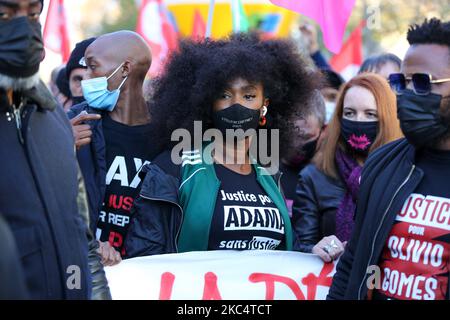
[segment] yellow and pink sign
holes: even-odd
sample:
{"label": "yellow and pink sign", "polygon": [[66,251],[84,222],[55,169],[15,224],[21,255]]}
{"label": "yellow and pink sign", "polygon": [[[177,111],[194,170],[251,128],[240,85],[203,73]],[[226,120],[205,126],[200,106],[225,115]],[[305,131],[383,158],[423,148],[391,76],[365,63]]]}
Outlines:
{"label": "yellow and pink sign", "polygon": [[[296,13],[273,5],[269,0],[242,0],[243,7],[251,28],[256,28],[260,30],[268,32],[280,37],[284,37],[288,36],[292,26],[295,22],[298,16]],[[193,31],[194,19],[196,11],[201,14],[204,22],[207,23],[210,0],[165,0],[164,3],[173,16],[182,36],[191,36]],[[230,0],[216,0],[212,26],[212,33],[211,34],[213,38],[219,38],[227,36],[231,33],[233,28],[232,21],[232,9]]]}

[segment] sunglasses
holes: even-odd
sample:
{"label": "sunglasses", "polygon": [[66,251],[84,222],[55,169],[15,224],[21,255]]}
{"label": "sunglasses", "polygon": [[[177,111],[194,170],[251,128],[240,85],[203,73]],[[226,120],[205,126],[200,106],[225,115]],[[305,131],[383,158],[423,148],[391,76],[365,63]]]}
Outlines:
{"label": "sunglasses", "polygon": [[431,91],[432,84],[444,83],[445,82],[450,82],[450,78],[442,79],[433,79],[431,75],[423,73],[416,73],[409,77],[405,77],[405,75],[401,73],[394,73],[390,74],[388,80],[391,87],[397,95],[401,95],[406,88],[409,81],[412,81],[413,87],[414,92],[418,95],[428,95]]}

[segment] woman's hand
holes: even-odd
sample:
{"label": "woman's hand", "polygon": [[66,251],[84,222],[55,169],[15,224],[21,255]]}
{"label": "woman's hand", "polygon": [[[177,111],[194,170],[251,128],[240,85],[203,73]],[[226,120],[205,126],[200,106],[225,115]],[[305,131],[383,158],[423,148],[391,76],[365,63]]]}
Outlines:
{"label": "woman's hand", "polygon": [[312,253],[318,255],[323,261],[328,263],[332,261],[337,259],[343,252],[345,248],[346,242],[342,243],[336,236],[332,235],[331,236],[325,237],[316,244],[312,249]]}

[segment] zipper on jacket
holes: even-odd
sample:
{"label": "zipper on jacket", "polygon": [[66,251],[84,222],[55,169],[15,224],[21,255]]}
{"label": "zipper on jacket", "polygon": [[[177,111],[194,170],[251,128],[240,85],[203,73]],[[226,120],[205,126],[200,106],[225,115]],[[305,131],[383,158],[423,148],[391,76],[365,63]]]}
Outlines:
{"label": "zipper on jacket", "polygon": [[16,126],[20,143],[23,145],[24,144],[24,140],[22,132],[22,128],[21,113],[23,106],[23,100],[17,108],[14,104],[13,106],[13,110]]}
{"label": "zipper on jacket", "polygon": [[286,198],[285,193],[282,187],[281,181],[283,174],[283,172],[280,172],[280,174],[278,178],[278,183],[277,181],[279,191],[282,196],[283,200],[286,201]]}
{"label": "zipper on jacket", "polygon": [[[370,265],[374,252],[376,240],[383,224],[386,217],[391,207],[394,200],[399,192],[409,180],[415,168],[415,165],[413,165],[407,177],[406,178],[396,191],[393,196],[387,208],[384,213],[381,221],[376,232],[372,242],[371,253],[371,254],[367,263],[366,270]],[[358,293],[358,300],[361,300],[361,292],[364,282],[366,281],[367,273],[365,273],[365,274],[359,288]]]}
{"label": "zipper on jacket", "polygon": [[280,191],[281,192],[282,192],[281,181],[281,177],[282,179],[283,171],[282,173],[281,170],[279,175],[277,185],[278,183],[278,187]]}
{"label": "zipper on jacket", "polygon": [[177,246],[179,235],[180,233],[183,220],[184,212],[181,206],[177,203],[169,200],[157,198],[152,198],[144,196],[141,193],[140,195],[141,197],[148,200],[157,201],[161,201],[173,204],[177,206],[180,209],[181,213],[181,221],[178,228],[175,239],[175,245],[176,251],[178,254],[178,244]]}

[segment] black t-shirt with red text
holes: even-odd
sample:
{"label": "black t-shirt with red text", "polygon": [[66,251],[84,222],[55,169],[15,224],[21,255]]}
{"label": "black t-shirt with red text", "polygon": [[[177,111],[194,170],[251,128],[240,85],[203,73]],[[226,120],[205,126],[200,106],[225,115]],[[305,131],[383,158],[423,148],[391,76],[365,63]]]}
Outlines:
{"label": "black t-shirt with red text", "polygon": [[150,162],[160,151],[158,144],[151,138],[155,137],[155,127],[151,124],[135,126],[129,126],[116,122],[106,115],[103,120],[103,131],[105,139],[106,151],[106,189],[104,201],[97,226],[96,238],[102,241],[107,241],[124,256],[124,243],[131,217],[130,212],[133,202],[137,195],[141,182],[138,174],[142,166]]}
{"label": "black t-shirt with red text", "polygon": [[379,263],[381,274],[380,290],[374,291],[374,299],[430,300],[439,300],[448,299],[450,240],[450,151],[442,151],[427,149],[418,154],[416,161],[416,166],[424,171],[424,178],[413,193],[409,196],[401,210],[397,215],[396,220],[389,235]]}

